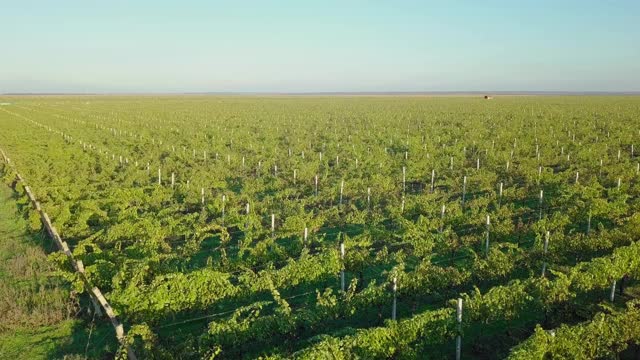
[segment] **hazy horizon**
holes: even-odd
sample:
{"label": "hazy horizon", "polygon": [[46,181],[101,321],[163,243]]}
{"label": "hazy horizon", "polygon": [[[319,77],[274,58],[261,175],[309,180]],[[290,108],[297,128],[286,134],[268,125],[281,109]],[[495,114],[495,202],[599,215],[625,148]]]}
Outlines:
{"label": "hazy horizon", "polygon": [[525,1],[517,3],[493,0],[481,2],[461,1],[454,2],[408,1],[371,3],[366,1],[307,3],[289,1],[257,2],[192,1],[184,2],[153,2],[145,0],[133,4],[123,1],[105,3],[25,1],[4,6],[0,16],[0,30],[4,34],[0,64],[0,93],[77,93],[81,94],[190,93],[286,94],[299,93],[519,93],[538,92],[561,93],[637,93],[640,89],[640,1]]}
{"label": "hazy horizon", "polygon": [[227,92],[218,92],[214,91],[206,92],[155,92],[151,91],[147,92],[119,92],[14,92],[0,93],[0,96],[191,96],[301,96],[399,96],[478,96],[482,95],[507,96],[602,96],[610,95],[617,96],[640,96],[640,91],[335,91],[315,92],[311,91],[305,92],[278,92],[274,91],[256,92],[247,91]]}

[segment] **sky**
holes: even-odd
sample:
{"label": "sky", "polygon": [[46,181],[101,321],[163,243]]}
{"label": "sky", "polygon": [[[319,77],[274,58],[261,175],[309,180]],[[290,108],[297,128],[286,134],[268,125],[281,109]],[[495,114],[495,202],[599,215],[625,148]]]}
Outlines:
{"label": "sky", "polygon": [[443,91],[640,91],[640,0],[581,0],[385,1],[333,0],[311,1],[147,1],[96,0],[70,1],[0,0],[0,93],[17,92],[336,92]]}

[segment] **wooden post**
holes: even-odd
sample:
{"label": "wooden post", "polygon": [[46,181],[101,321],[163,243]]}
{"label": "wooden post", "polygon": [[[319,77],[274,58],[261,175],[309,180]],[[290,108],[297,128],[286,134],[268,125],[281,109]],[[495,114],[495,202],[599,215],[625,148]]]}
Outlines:
{"label": "wooden post", "polygon": [[575,180],[575,184],[578,184],[579,180],[579,173],[577,170]]}
{"label": "wooden post", "polygon": [[175,174],[176,173],[172,172],[171,177],[171,188],[174,189],[175,185]]}
{"label": "wooden post", "polygon": [[222,222],[224,225],[225,213],[225,207],[226,199],[226,195],[223,194],[222,197]]}
{"label": "wooden post", "polygon": [[548,250],[548,246],[550,237],[550,233],[548,230],[545,234],[545,237],[543,247],[543,261],[544,259],[542,270],[542,277],[545,277],[547,264],[546,257]]}
{"label": "wooden post", "polygon": [[440,227],[440,233],[444,232],[443,231],[444,225],[444,221],[446,206],[447,205],[443,204],[441,210],[441,221],[442,223]]}
{"label": "wooden post", "polygon": [[341,278],[341,291],[344,292],[345,292],[345,270],[344,272],[345,267],[344,263],[345,251],[345,245],[346,244],[342,243],[340,245],[340,250],[342,263]]}
{"label": "wooden post", "polygon": [[613,280],[611,287],[610,294],[610,301],[613,302],[614,302],[615,298],[616,282],[616,280]]}
{"label": "wooden post", "polygon": [[538,169],[538,180],[537,178],[538,185],[540,183],[542,170],[542,166],[539,166]]}
{"label": "wooden post", "polygon": [[402,168],[402,177],[403,189],[403,193],[407,192],[406,191],[406,168],[404,165]]}
{"label": "wooden post", "polygon": [[249,225],[250,206],[249,202],[248,201],[246,204],[246,214],[247,218],[246,220],[245,229],[248,229]]}
{"label": "wooden post", "polygon": [[458,334],[456,338],[456,360],[460,360],[461,358],[461,337],[462,315],[462,307],[463,303],[462,298],[458,298],[457,302],[456,317],[457,326]]}
{"label": "wooden post", "polygon": [[498,206],[501,206],[501,202],[503,193],[503,182],[500,182],[499,187],[499,193]]}
{"label": "wooden post", "polygon": [[392,315],[392,320],[394,321],[396,320],[397,306],[397,279],[395,275],[393,278],[393,296]]}
{"label": "wooden post", "polygon": [[591,222],[592,216],[591,211],[589,211],[588,216],[587,233],[586,231],[587,235],[589,235],[591,227]]}
{"label": "wooden post", "polygon": [[201,204],[203,207],[205,203],[205,199],[204,188],[201,188]]}
{"label": "wooden post", "polygon": [[343,199],[344,182],[344,180],[341,180],[340,193],[339,204],[342,205]]}
{"label": "wooden post", "polygon": [[294,185],[296,184],[297,176],[297,169],[294,169],[293,176],[293,181]]}
{"label": "wooden post", "polygon": [[543,190],[540,190],[539,205],[539,220],[543,219],[542,218],[542,214],[543,196]]}
{"label": "wooden post", "polygon": [[304,243],[306,243],[308,239],[308,229],[306,226],[304,229],[304,235],[303,240],[304,238]]}
{"label": "wooden post", "polygon": [[477,158],[476,165],[476,170],[479,170],[480,168],[480,160],[481,159]]}
{"label": "wooden post", "polygon": [[432,170],[431,175],[431,183],[430,192],[433,193],[434,191],[435,175],[435,170]]}
{"label": "wooden post", "polygon": [[271,216],[271,230],[272,236],[274,235],[275,231],[275,214],[272,213]]}
{"label": "wooden post", "polygon": [[600,159],[600,163],[599,174],[600,177],[602,175],[603,163],[603,159]]}
{"label": "wooden post", "polygon": [[367,207],[370,208],[371,196],[371,189],[369,186],[367,189]]}
{"label": "wooden post", "polygon": [[488,258],[489,253],[490,233],[490,217],[491,216],[487,215],[486,220],[486,231],[485,250],[485,254]]}
{"label": "wooden post", "polygon": [[158,185],[161,185],[161,168],[158,168]]}
{"label": "wooden post", "polygon": [[621,179],[619,176],[617,183],[617,187],[618,191],[620,190],[621,186]]}
{"label": "wooden post", "polygon": [[463,187],[462,196],[462,200],[461,204],[464,209],[466,194],[467,177],[465,175],[463,178]]}

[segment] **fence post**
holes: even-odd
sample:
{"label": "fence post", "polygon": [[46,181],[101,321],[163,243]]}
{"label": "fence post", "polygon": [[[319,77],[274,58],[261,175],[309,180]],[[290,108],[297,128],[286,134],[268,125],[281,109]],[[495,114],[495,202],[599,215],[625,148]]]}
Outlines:
{"label": "fence post", "polygon": [[345,245],[343,241],[340,245],[340,251],[342,263],[341,275],[341,291],[344,292],[345,292],[345,267],[344,263],[345,251]]}
{"label": "fence post", "polygon": [[486,217],[486,231],[485,250],[485,256],[489,257],[489,251],[490,231],[490,217],[488,214]]}
{"label": "fence post", "polygon": [[466,196],[467,178],[465,175],[463,178],[463,184],[462,201],[462,207],[464,208]]}
{"label": "fence post", "polygon": [[615,298],[616,280],[613,280],[611,287],[610,296],[610,301],[613,302],[614,302]]}
{"label": "fence post", "polygon": [[431,175],[431,183],[430,192],[433,193],[434,191],[435,174],[435,170],[432,170]]}
{"label": "fence post", "polygon": [[393,296],[392,315],[392,320],[396,321],[397,305],[397,278],[395,275],[393,278]]}
{"label": "fence post", "polygon": [[456,342],[456,360],[460,360],[461,358],[461,332],[463,303],[462,298],[458,298],[457,303],[456,315],[457,329],[458,335],[457,333]]}
{"label": "fence post", "polygon": [[547,265],[546,256],[547,258],[548,246],[550,237],[550,233],[548,230],[545,234],[545,238],[543,248],[543,258],[542,277],[545,277]]}
{"label": "fence post", "polygon": [[406,191],[406,168],[404,165],[402,168],[402,177],[403,189],[403,193],[407,192]]}
{"label": "fence post", "polygon": [[543,190],[540,190],[539,203],[539,220],[543,219],[542,218],[542,214],[543,196]]}

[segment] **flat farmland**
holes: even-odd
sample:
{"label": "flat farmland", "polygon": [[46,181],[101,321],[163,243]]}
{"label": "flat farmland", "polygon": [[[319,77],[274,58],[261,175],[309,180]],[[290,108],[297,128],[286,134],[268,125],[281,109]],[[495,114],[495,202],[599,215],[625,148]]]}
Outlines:
{"label": "flat farmland", "polygon": [[[90,298],[98,287],[125,330],[119,344],[113,335],[102,346],[118,348],[115,357],[133,353],[139,358],[174,359],[395,359],[450,358],[511,359],[632,357],[639,352],[640,306],[640,96],[498,96],[490,101],[475,96],[131,96],[0,96],[0,176],[16,189],[22,215],[36,232],[42,229],[39,215],[27,198],[29,189],[69,249],[69,253],[51,251],[47,258],[74,291]],[[18,173],[29,187],[15,183]]]}

